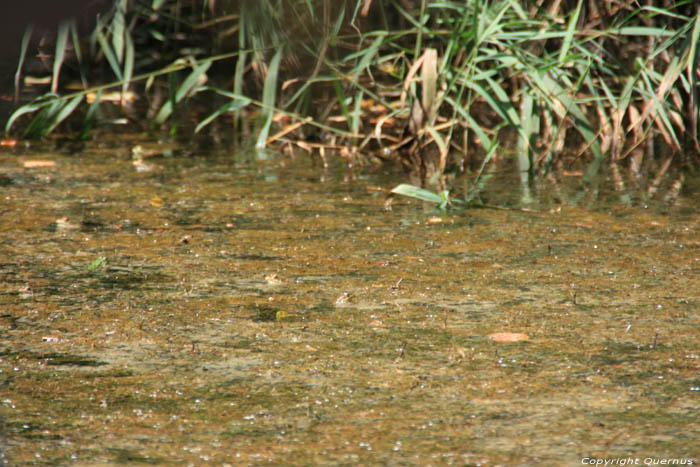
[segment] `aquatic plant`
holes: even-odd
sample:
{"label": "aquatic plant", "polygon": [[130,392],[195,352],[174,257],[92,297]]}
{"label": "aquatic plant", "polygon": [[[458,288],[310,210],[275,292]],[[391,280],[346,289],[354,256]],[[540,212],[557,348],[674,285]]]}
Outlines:
{"label": "aquatic plant", "polygon": [[392,193],[398,194],[422,200],[428,202],[435,203],[436,207],[442,210],[446,209],[454,203],[459,204],[463,204],[461,200],[452,200],[449,195],[449,191],[445,190],[439,194],[433,192],[413,185],[405,184],[401,184],[392,189]]}
{"label": "aquatic plant", "polygon": [[[198,119],[193,131],[210,131],[210,123],[223,118],[243,134],[255,106],[260,110],[253,138],[258,149],[269,147],[299,148],[325,156],[335,152],[355,165],[394,159],[411,170],[415,184],[446,190],[457,175],[477,169],[480,176],[488,163],[512,154],[525,184],[530,176],[579,164],[588,180],[595,177],[606,159],[614,172],[624,162],[635,180],[654,180],[667,171],[672,161],[684,166],[698,161],[698,44],[700,37],[700,12],[694,3],[667,1],[654,5],[575,1],[557,2],[407,0],[383,2],[367,0],[237,0],[200,2],[180,0],[116,1],[111,10],[100,17],[86,41],[71,20],[60,25],[56,34],[49,91],[17,109],[5,123],[8,136],[21,128],[23,137],[45,137],[83,109],[80,134],[85,138],[106,102],[107,90],[117,89],[117,103],[128,111],[134,95],[147,97],[151,128],[168,125],[173,137],[182,125],[178,110],[191,97],[204,95],[221,103],[217,109]],[[67,61],[76,62],[82,90],[61,92]],[[17,93],[31,46],[32,29],[28,29],[22,42],[16,78]],[[92,85],[91,69],[113,76],[110,83]],[[664,143],[661,158],[655,140]]]}

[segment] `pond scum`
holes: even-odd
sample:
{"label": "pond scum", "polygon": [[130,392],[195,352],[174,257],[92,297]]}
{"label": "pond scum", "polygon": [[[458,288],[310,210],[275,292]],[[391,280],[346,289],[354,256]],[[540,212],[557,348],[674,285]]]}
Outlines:
{"label": "pond scum", "polygon": [[[387,212],[384,193],[363,186],[385,184],[398,174],[377,171],[356,182],[344,182],[342,160],[332,159],[326,171],[306,157],[285,165],[228,152],[152,157],[161,170],[142,171],[124,156],[124,146],[106,151],[102,143],[88,145],[83,156],[49,154],[56,166],[23,168],[12,155],[0,155],[4,180],[0,243],[0,465],[229,465],[592,465],[593,460],[652,459],[657,466],[700,461],[700,353],[698,349],[700,220],[696,198],[681,196],[677,207],[658,201],[645,209],[592,196],[579,204],[563,190],[530,210],[494,209],[436,211],[408,198],[398,198]],[[517,175],[492,179],[492,190],[503,196],[518,196]]]}
{"label": "pond scum", "polygon": [[[700,218],[698,211],[698,49],[700,4],[694,1],[470,0],[106,0],[97,17],[66,19],[53,29],[27,28],[18,45],[14,111],[8,116],[0,161],[0,465],[22,465],[692,465],[700,461],[700,353],[698,349]],[[38,139],[49,139],[58,150],[47,151]]]}
{"label": "pond scum", "polygon": [[[454,190],[468,202],[484,187],[498,160],[514,161],[524,183],[533,175],[557,177],[576,176],[593,181],[605,162],[620,189],[630,185],[654,197],[662,184],[673,194],[681,190],[687,170],[698,167],[698,40],[700,36],[700,12],[697,2],[538,1],[318,0],[117,0],[95,18],[71,18],[44,32],[28,28],[22,38],[15,81],[17,109],[6,122],[7,145],[17,138],[41,138],[57,131],[83,138],[114,122],[136,130],[163,128],[180,141],[202,132],[213,141],[231,137],[253,143],[258,150],[271,149],[318,154],[323,160],[336,154],[355,166],[380,164],[388,159],[406,166],[413,184],[440,191]],[[29,85],[28,69],[38,51],[46,66],[45,86]]]}

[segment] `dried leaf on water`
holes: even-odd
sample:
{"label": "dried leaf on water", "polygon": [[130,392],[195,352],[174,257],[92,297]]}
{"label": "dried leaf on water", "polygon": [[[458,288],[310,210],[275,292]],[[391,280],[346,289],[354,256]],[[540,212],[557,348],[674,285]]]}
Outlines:
{"label": "dried leaf on water", "polygon": [[518,333],[503,332],[491,334],[487,337],[495,342],[516,342],[529,340],[529,336],[522,333]]}
{"label": "dried leaf on water", "polygon": [[23,167],[26,168],[35,168],[54,167],[56,164],[56,162],[51,160],[29,160],[23,162]]}

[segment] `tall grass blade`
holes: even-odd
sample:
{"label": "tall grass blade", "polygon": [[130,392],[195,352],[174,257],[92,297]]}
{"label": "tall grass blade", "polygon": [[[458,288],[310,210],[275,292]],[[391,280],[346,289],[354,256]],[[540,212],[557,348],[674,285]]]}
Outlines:
{"label": "tall grass blade", "polygon": [[21,83],[22,69],[26,58],[28,46],[32,35],[33,29],[33,25],[28,25],[25,30],[21,42],[21,44],[19,60],[16,72],[15,71],[14,81],[15,91],[14,96],[14,100],[15,106],[19,101],[19,96],[21,88]]}
{"label": "tall grass blade", "polygon": [[453,108],[466,122],[468,127],[472,129],[476,135],[483,149],[488,152],[495,146],[488,135],[475,119],[460,105],[455,102],[449,95],[446,100]]}
{"label": "tall grass blade", "polygon": [[[246,20],[245,13],[246,9],[241,7],[239,22],[239,35],[238,33],[239,48],[240,52],[237,58],[234,71],[233,90],[234,94],[241,95],[243,94],[244,77],[248,53],[246,49],[246,32],[245,28]],[[239,130],[241,122],[241,113],[240,109],[235,109],[233,116],[233,128],[234,134],[237,134]]]}
{"label": "tall grass blade", "polygon": [[351,115],[350,125],[350,129],[353,135],[357,136],[359,133],[362,121],[362,110],[361,108],[364,94],[361,90],[354,98],[355,104],[353,111]]}
{"label": "tall grass blade", "polygon": [[111,23],[112,29],[111,38],[112,36],[112,49],[114,52],[116,62],[120,64],[123,63],[124,55],[125,43],[124,39],[126,30],[125,25],[125,18],[126,4],[127,0],[118,0],[114,7],[114,12]]}
{"label": "tall grass blade", "polygon": [[124,66],[122,90],[122,99],[124,99],[124,95],[126,94],[131,83],[133,77],[135,54],[133,42],[130,34],[127,29],[125,32],[125,49]]}
{"label": "tall grass blade", "polygon": [[280,48],[273,57],[270,63],[267,74],[265,78],[262,103],[263,103],[262,117],[264,121],[263,125],[258,135],[256,145],[256,149],[261,150],[265,148],[267,144],[267,140],[274,115],[277,84],[279,70],[279,66],[282,55],[282,48]]}
{"label": "tall grass blade", "polygon": [[333,25],[332,29],[330,31],[330,43],[334,45],[336,44],[338,39],[338,35],[341,29],[343,24],[343,20],[345,16],[345,5],[342,3],[340,11],[337,18]]}
{"label": "tall grass blade", "polygon": [[697,70],[700,69],[700,53],[698,52],[700,40],[700,11],[693,20],[694,24],[690,39],[690,45],[688,53],[687,77],[691,91],[690,95],[691,101],[689,106],[690,110],[690,125],[694,143],[698,152],[700,152],[700,142],[698,136],[698,120],[700,120],[700,90],[698,84]]}
{"label": "tall grass blade", "polygon": [[583,4],[583,0],[578,0],[576,10],[572,13],[567,29],[566,33],[563,38],[562,45],[560,50],[558,62],[560,66],[563,66],[572,44],[579,20],[581,9]]}
{"label": "tall grass blade", "polygon": [[72,40],[73,48],[78,64],[80,72],[81,81],[84,89],[88,89],[88,84],[86,76],[85,64],[83,59],[80,36],[79,36],[75,21],[70,21],[70,29]]}
{"label": "tall grass blade", "polygon": [[346,119],[346,121],[350,126],[351,117],[348,109],[346,103],[346,98],[339,79],[335,79],[333,82],[333,87],[335,92],[339,107]]}
{"label": "tall grass blade", "polygon": [[96,98],[89,107],[84,120],[83,127],[81,131],[80,138],[82,140],[86,140],[93,125],[94,120],[96,112],[101,102],[102,93],[102,89],[98,89],[96,93]]}
{"label": "tall grass blade", "polygon": [[522,179],[527,178],[531,167],[531,148],[534,144],[534,140],[540,129],[539,117],[536,111],[535,100],[533,96],[529,93],[529,89],[524,89],[521,97],[520,110],[520,120],[522,124],[522,135],[518,141],[518,168]]}
{"label": "tall grass blade", "polygon": [[98,30],[96,33],[96,38],[109,64],[112,71],[120,82],[123,78],[120,65],[120,61],[115,57],[114,53],[102,31]]}
{"label": "tall grass blade", "polygon": [[176,136],[177,128],[177,107],[178,99],[177,101],[176,78],[176,72],[172,72],[168,74],[168,80],[169,98],[168,102],[170,111],[170,137],[173,138]]}
{"label": "tall grass blade", "polygon": [[423,48],[423,42],[422,44],[423,34],[423,27],[427,18],[425,14],[426,6],[426,0],[420,0],[420,10],[419,17],[417,23],[417,28],[414,52],[414,58],[416,61],[421,54],[420,52]]}
{"label": "tall grass blade", "polygon": [[70,21],[63,21],[58,27],[53,64],[51,88],[51,92],[56,93],[58,89],[60,71],[64,61],[67,44],[68,36],[70,29]]}

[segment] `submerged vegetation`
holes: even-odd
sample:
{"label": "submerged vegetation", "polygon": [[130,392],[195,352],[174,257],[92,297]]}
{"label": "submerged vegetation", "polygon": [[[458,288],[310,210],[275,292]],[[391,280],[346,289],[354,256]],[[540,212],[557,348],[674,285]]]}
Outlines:
{"label": "submerged vegetation", "polygon": [[[145,129],[166,128],[173,137],[220,131],[229,124],[235,139],[253,141],[258,150],[270,147],[319,153],[324,162],[329,154],[338,154],[354,165],[374,165],[390,159],[408,167],[413,183],[444,191],[467,178],[464,201],[471,202],[475,188],[482,187],[489,163],[512,157],[524,182],[532,175],[577,174],[593,180],[606,160],[618,186],[628,178],[652,195],[669,169],[697,166],[698,156],[700,6],[693,1],[633,2],[550,1],[308,0],[119,0],[97,20],[90,33],[80,33],[74,19],[60,24],[53,38],[47,92],[18,107],[6,123],[6,133],[31,138],[47,136],[61,125],[84,138],[110,114]],[[15,81],[17,98],[37,33],[28,28],[23,40]],[[188,122],[181,108],[191,101],[208,104],[208,113]],[[79,89],[69,88],[78,79]]]}

